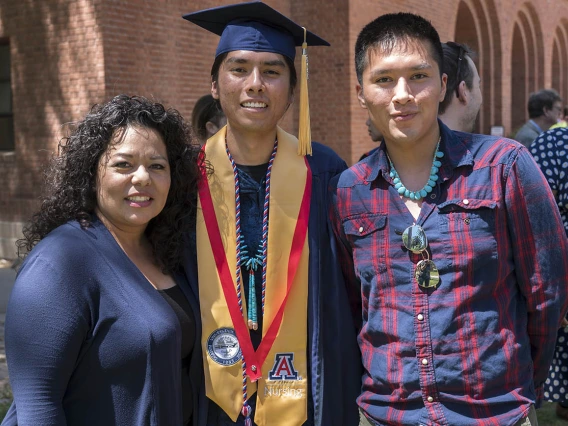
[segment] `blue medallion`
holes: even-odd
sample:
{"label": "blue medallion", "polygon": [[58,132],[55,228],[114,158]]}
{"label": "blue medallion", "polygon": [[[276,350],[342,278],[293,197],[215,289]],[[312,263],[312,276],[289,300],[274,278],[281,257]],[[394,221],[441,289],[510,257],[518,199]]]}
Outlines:
{"label": "blue medallion", "polygon": [[207,344],[207,351],[212,360],[221,365],[227,366],[231,366],[237,363],[242,357],[240,346],[234,329],[225,327],[216,330],[208,337]]}

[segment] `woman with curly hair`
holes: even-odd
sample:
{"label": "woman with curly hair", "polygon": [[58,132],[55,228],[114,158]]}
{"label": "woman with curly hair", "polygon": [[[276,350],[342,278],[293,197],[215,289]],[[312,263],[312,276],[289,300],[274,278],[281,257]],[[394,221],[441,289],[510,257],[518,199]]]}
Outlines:
{"label": "woman with curly hair", "polygon": [[96,105],[59,146],[60,154],[53,161],[48,173],[48,193],[26,229],[18,248],[29,251],[19,272],[9,303],[6,320],[6,349],[14,402],[2,425],[197,425],[198,387],[202,382],[199,306],[188,284],[182,266],[183,234],[194,222],[196,192],[199,173],[198,147],[190,145],[190,132],[179,113],[143,98],[119,95],[106,104]]}

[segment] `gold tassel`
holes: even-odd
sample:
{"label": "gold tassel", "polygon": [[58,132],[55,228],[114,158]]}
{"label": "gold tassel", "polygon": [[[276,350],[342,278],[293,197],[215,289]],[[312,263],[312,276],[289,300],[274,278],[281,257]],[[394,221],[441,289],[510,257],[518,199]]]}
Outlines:
{"label": "gold tassel", "polygon": [[301,70],[300,81],[300,96],[299,117],[298,154],[299,156],[312,155],[310,118],[308,88],[308,59],[307,54],[306,29],[304,28],[304,41],[302,45]]}

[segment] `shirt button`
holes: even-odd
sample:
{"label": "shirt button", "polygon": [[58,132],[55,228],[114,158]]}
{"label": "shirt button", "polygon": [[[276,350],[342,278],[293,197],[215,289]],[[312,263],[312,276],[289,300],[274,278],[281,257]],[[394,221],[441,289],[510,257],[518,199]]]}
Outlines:
{"label": "shirt button", "polygon": [[429,401],[431,404],[434,400],[434,398],[430,396],[427,398],[428,403]]}
{"label": "shirt button", "polygon": [[428,364],[428,360],[426,359],[422,359],[422,363],[423,365],[427,365]]}
{"label": "shirt button", "polygon": [[419,321],[423,321],[424,317],[422,314],[418,314],[417,317],[417,318]]}
{"label": "shirt button", "polygon": [[432,193],[430,196],[431,199],[435,199],[436,198],[436,194]]}
{"label": "shirt button", "polygon": [[464,205],[468,205],[469,204],[469,200],[468,199],[464,199],[463,202]]}
{"label": "shirt button", "polygon": [[364,229],[362,226],[360,227],[359,228],[359,233],[362,233]]}

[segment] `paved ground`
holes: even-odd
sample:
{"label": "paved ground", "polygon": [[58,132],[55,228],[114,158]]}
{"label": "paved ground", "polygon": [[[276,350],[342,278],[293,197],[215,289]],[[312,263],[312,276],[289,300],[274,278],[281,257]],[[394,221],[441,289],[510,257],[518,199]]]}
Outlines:
{"label": "paved ground", "polygon": [[0,260],[0,390],[4,389],[4,385],[8,382],[8,373],[5,354],[4,333],[4,325],[7,302],[15,279],[16,273],[11,267],[11,263]]}

